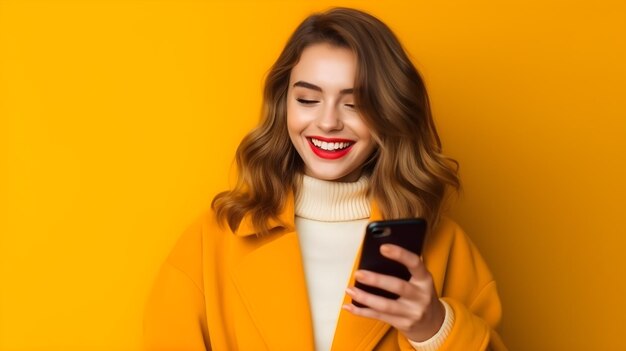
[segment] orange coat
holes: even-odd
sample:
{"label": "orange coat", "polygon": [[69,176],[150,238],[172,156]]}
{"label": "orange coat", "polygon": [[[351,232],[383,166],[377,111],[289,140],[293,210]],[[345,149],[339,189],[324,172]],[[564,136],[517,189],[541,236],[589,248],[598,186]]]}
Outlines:
{"label": "orange coat", "polygon": [[[212,211],[208,211],[185,231],[162,267],[147,302],[144,319],[144,341],[146,350],[314,350],[311,318],[299,245],[294,223],[293,197],[279,218],[289,225],[281,227],[272,222],[275,232],[265,237],[257,237],[249,218],[244,218],[236,232],[218,225]],[[458,225],[444,218],[438,227],[428,236],[423,253],[424,262],[433,276],[437,292],[453,308],[455,315],[454,325],[441,351],[456,350],[506,350],[494,330],[500,320],[501,306],[493,277],[476,248]],[[383,322],[356,316],[342,309],[333,341],[332,350],[414,350],[402,334]],[[374,203],[370,220],[381,219],[381,214]]]}

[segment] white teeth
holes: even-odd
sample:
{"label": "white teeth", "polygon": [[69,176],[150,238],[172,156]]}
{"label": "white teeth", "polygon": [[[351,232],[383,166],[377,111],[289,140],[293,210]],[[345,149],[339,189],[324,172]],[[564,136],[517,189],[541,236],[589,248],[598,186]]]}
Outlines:
{"label": "white teeth", "polygon": [[312,143],[317,147],[328,151],[331,151],[343,149],[351,145],[351,143],[347,142],[327,142],[312,138],[311,139]]}

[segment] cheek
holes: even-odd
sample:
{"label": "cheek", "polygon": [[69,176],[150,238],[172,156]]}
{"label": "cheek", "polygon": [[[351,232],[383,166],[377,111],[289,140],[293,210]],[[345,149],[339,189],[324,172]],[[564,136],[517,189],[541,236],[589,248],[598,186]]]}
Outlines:
{"label": "cheek", "polygon": [[287,108],[287,127],[290,135],[294,135],[299,134],[308,126],[308,117],[298,106],[288,105]]}
{"label": "cheek", "polygon": [[360,140],[369,142],[369,143],[373,144],[374,142],[371,132],[367,125],[359,118],[359,119],[354,121],[352,128],[352,130],[356,133]]}
{"label": "cheek", "polygon": [[302,134],[304,131],[305,127],[301,121],[297,118],[293,118],[297,116],[288,112],[287,115],[287,128],[289,137],[293,146],[299,151],[302,147]]}
{"label": "cheek", "polygon": [[365,123],[360,120],[353,126],[353,130],[357,135],[359,139],[364,145],[364,152],[369,155],[372,152],[377,148],[377,144],[370,130]]}
{"label": "cheek", "polygon": [[295,117],[296,115],[293,107],[290,103],[287,106],[287,117],[286,115],[287,122],[287,126],[290,137],[295,131],[296,133],[297,125],[297,120]]}

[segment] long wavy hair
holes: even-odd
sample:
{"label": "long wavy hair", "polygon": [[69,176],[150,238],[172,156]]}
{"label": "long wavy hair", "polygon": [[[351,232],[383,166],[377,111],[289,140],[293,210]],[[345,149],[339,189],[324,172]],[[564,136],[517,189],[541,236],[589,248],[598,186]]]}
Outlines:
{"label": "long wavy hair", "polygon": [[268,220],[273,219],[277,221],[289,195],[299,183],[304,164],[290,140],[287,128],[286,100],[291,70],[297,64],[304,49],[314,44],[325,43],[352,50],[358,60],[354,89],[355,105],[377,144],[377,149],[362,169],[370,180],[369,194],[375,199],[384,218],[389,219],[421,216],[430,223],[430,228],[436,225],[441,215],[443,203],[449,188],[459,190],[458,163],[442,154],[440,141],[431,113],[428,96],[422,79],[393,32],[380,20],[359,10],[344,8],[334,8],[324,12],[310,15],[297,27],[269,72],[265,82],[261,121],[241,142],[236,153],[236,161],[238,178],[233,190],[220,193],[213,199],[212,206],[218,219],[227,223],[232,230],[236,229],[244,216],[250,213],[253,224],[261,235],[269,233]]}

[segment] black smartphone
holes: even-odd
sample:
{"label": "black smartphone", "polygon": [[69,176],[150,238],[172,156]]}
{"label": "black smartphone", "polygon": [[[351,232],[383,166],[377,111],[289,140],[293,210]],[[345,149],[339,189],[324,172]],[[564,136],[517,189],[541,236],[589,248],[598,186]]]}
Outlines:
{"label": "black smartphone", "polygon": [[[404,219],[377,221],[371,222],[367,225],[358,268],[396,277],[409,281],[411,274],[403,264],[385,257],[380,253],[380,246],[383,244],[393,244],[404,248],[418,255],[421,255],[427,227],[426,221],[421,218]],[[398,295],[379,288],[369,286],[356,281],[355,287],[374,294],[392,299],[397,299]],[[368,307],[354,300],[351,302],[358,307]]]}

